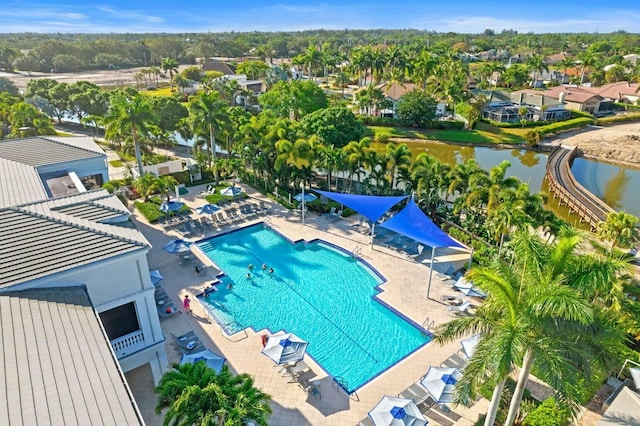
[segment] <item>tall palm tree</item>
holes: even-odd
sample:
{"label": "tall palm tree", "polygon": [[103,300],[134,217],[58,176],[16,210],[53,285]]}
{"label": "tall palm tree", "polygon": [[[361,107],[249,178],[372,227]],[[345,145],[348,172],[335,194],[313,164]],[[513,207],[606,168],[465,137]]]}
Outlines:
{"label": "tall palm tree", "polygon": [[534,73],[533,88],[537,87],[537,83],[539,75],[544,71],[548,72],[549,68],[544,57],[536,54],[532,56],[527,60],[527,66],[530,71]]}
{"label": "tall palm tree", "polygon": [[611,247],[618,245],[627,247],[635,242],[638,237],[638,231],[636,227],[639,221],[639,218],[622,211],[608,213],[605,222],[601,222],[598,227],[598,235],[606,240],[611,241]]}
{"label": "tall palm tree", "polygon": [[190,120],[196,134],[208,134],[209,167],[213,167],[216,186],[219,182],[219,172],[216,166],[216,152],[217,148],[216,141],[216,129],[228,120],[226,103],[220,99],[220,93],[213,91],[203,93],[198,96],[191,99],[188,107]]}
{"label": "tall palm tree", "polygon": [[140,146],[140,138],[148,135],[151,129],[157,121],[158,117],[153,110],[147,97],[137,93],[133,93],[125,91],[121,91],[113,94],[110,100],[110,106],[108,111],[104,118],[102,123],[105,127],[105,135],[107,139],[123,139],[126,134],[130,132],[134,147],[136,159],[140,176],[144,176],[144,172]]}
{"label": "tall palm tree", "polygon": [[365,137],[358,141],[351,141],[343,148],[344,154],[345,152],[347,162],[357,174],[358,185],[360,186],[361,180],[361,172],[364,172],[363,167],[367,160],[371,151],[370,144],[371,146],[371,138]]}
{"label": "tall palm tree", "polygon": [[173,91],[173,81],[174,83],[173,77],[176,72],[177,74],[178,68],[178,64],[176,60],[172,58],[168,57],[167,57],[163,59],[161,63],[161,67],[164,71],[169,73],[170,83],[170,91]]}
{"label": "tall palm tree", "polygon": [[390,187],[393,191],[396,187],[396,182],[398,173],[400,169],[408,169],[411,163],[411,152],[406,144],[397,145],[393,143],[388,143],[386,146],[386,164],[387,172],[390,176],[389,180],[391,185]]}
{"label": "tall palm tree", "polygon": [[226,364],[218,374],[201,361],[194,364],[187,363],[182,365],[173,364],[173,369],[163,375],[156,389],[158,396],[158,402],[156,408],[156,413],[160,414],[163,409],[168,409],[165,415],[164,424],[185,425],[239,425],[250,419],[262,426],[267,426],[268,417],[272,411],[268,403],[272,398],[255,387],[253,380],[248,374],[241,374],[233,377]]}
{"label": "tall palm tree", "polygon": [[163,175],[157,177],[154,184],[153,189],[159,193],[160,193],[161,197],[166,197],[166,201],[169,202],[170,200],[170,191],[176,187],[179,183],[173,176],[169,175]]}

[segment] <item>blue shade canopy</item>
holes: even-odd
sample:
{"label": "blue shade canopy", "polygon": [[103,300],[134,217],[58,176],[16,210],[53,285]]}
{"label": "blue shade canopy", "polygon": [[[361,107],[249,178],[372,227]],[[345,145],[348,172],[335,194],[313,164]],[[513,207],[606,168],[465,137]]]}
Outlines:
{"label": "blue shade canopy", "polygon": [[181,365],[188,363],[194,363],[201,361],[205,362],[208,367],[214,370],[219,374],[225,362],[225,358],[217,354],[212,351],[207,349],[207,350],[202,351],[191,354],[185,354],[182,358],[180,364]]}
{"label": "blue shade canopy", "polygon": [[444,247],[454,247],[463,248],[465,247],[453,239],[432,222],[430,218],[426,216],[418,206],[412,198],[405,208],[391,218],[378,226],[389,229],[433,248]]}
{"label": "blue shade canopy", "polygon": [[299,361],[303,359],[308,343],[291,332],[284,334],[270,335],[262,352],[270,358],[277,364],[281,364]]}
{"label": "blue shade canopy", "polygon": [[165,213],[170,212],[180,211],[185,204],[181,202],[172,201],[161,203],[160,210]]}
{"label": "blue shade canopy", "polygon": [[210,204],[207,203],[202,206],[195,209],[197,213],[201,215],[206,215],[204,214],[210,215],[217,212],[222,209],[216,205]]}
{"label": "blue shade canopy", "polygon": [[413,400],[405,398],[399,398],[388,396],[384,396],[376,406],[369,412],[369,416],[376,426],[423,426],[427,424],[427,420],[421,412]]}
{"label": "blue shade canopy", "polygon": [[314,191],[319,193],[356,211],[374,222],[378,221],[389,209],[409,196],[379,196],[361,195],[347,194],[315,190]]}
{"label": "blue shade canopy", "polygon": [[421,383],[437,403],[448,403],[453,401],[453,393],[455,385],[462,377],[460,370],[456,368],[430,367],[426,374],[421,381]]}
{"label": "blue shade canopy", "polygon": [[163,279],[163,277],[159,271],[160,270],[151,270],[149,271],[150,279],[151,281],[154,286],[160,283]]}
{"label": "blue shade canopy", "polygon": [[190,248],[193,243],[185,240],[179,239],[175,239],[168,242],[162,248],[170,253],[177,253],[190,251]]}

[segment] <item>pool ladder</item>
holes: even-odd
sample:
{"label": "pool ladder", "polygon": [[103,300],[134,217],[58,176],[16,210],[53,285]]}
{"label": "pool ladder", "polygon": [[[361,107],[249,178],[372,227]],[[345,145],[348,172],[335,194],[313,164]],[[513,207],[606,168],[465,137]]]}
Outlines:
{"label": "pool ladder", "polygon": [[359,246],[355,246],[355,247],[352,251],[352,257],[355,259],[362,257],[362,248]]}
{"label": "pool ladder", "polygon": [[263,225],[266,227],[270,227],[271,225],[271,218],[270,216],[266,216],[263,221]]}
{"label": "pool ladder", "polygon": [[435,321],[429,319],[431,318],[427,317],[423,322],[421,325],[421,334],[425,335],[426,336],[431,336],[432,334],[430,330],[434,327],[435,323]]}

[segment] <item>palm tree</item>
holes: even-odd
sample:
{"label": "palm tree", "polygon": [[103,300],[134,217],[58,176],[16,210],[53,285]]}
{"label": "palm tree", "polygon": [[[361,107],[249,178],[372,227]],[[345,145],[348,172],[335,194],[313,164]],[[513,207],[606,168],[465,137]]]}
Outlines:
{"label": "palm tree", "polygon": [[541,55],[532,55],[527,61],[527,65],[530,71],[534,72],[533,88],[537,87],[537,83],[538,77],[543,71],[550,71],[544,57]]}
{"label": "palm tree", "polygon": [[253,380],[247,373],[233,376],[225,364],[219,374],[201,361],[194,364],[187,363],[182,365],[173,364],[173,370],[164,374],[157,387],[158,401],[155,412],[159,414],[163,409],[168,408],[164,421],[165,425],[239,425],[249,420],[253,421],[262,426],[267,426],[268,417],[272,411],[268,403],[272,398],[255,387]]}
{"label": "palm tree", "polygon": [[151,173],[146,173],[134,181],[133,185],[136,191],[140,196],[144,198],[145,202],[149,200],[150,196],[156,193],[157,181],[157,177]]}
{"label": "palm tree", "polygon": [[400,169],[407,169],[411,163],[411,152],[406,144],[397,145],[393,143],[388,143],[386,146],[386,161],[387,172],[389,173],[390,177],[391,190],[394,190],[396,186],[396,179]]}
{"label": "palm tree", "polygon": [[174,189],[179,183],[173,176],[169,175],[163,175],[156,178],[155,183],[153,189],[159,193],[160,193],[161,197],[166,197],[166,201],[169,202],[170,200],[170,190]]}
{"label": "palm tree", "polygon": [[370,146],[371,144],[371,138],[365,137],[358,141],[351,141],[343,148],[344,154],[345,152],[347,162],[357,174],[358,186],[360,186],[361,180],[360,174],[363,170],[363,165],[365,164],[371,150]]}
{"label": "palm tree", "polygon": [[611,249],[617,245],[627,247],[628,247],[636,241],[638,236],[638,231],[636,227],[638,223],[639,219],[632,215],[622,211],[608,213],[605,222],[600,222],[598,226],[598,235],[602,238],[611,242]]}
{"label": "palm tree", "polygon": [[213,166],[216,186],[219,182],[219,172],[216,166],[216,151],[217,149],[215,135],[216,129],[224,123],[228,119],[225,101],[220,100],[219,92],[211,91],[203,93],[198,96],[191,99],[188,108],[191,122],[195,133],[202,135],[208,133],[209,168]]}
{"label": "palm tree", "polygon": [[174,83],[173,77],[176,72],[177,74],[178,68],[178,63],[173,58],[167,57],[163,59],[161,63],[161,67],[164,71],[169,73],[170,83],[170,90],[173,91],[173,81]]}
{"label": "palm tree", "polygon": [[103,124],[105,127],[105,135],[107,139],[121,139],[125,135],[130,132],[133,142],[138,169],[140,176],[144,176],[144,172],[140,146],[140,138],[148,134],[158,119],[158,117],[153,110],[147,97],[136,93],[135,94],[125,91],[117,92],[112,95],[109,109],[103,120]]}

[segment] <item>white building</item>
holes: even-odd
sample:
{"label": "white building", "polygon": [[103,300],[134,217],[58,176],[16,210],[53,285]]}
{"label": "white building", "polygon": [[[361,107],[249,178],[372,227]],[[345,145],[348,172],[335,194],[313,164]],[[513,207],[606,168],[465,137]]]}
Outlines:
{"label": "white building", "polygon": [[0,247],[0,315],[1,369],[10,373],[0,376],[0,409],[0,424],[36,423],[41,424],[124,424],[143,423],[123,374],[148,363],[157,383],[168,363],[146,256],[151,246],[129,219],[130,212],[117,198],[100,189],[88,190],[82,182],[92,184],[108,179],[106,156],[89,138],[29,138],[0,141],[0,239],[4,242]]}

